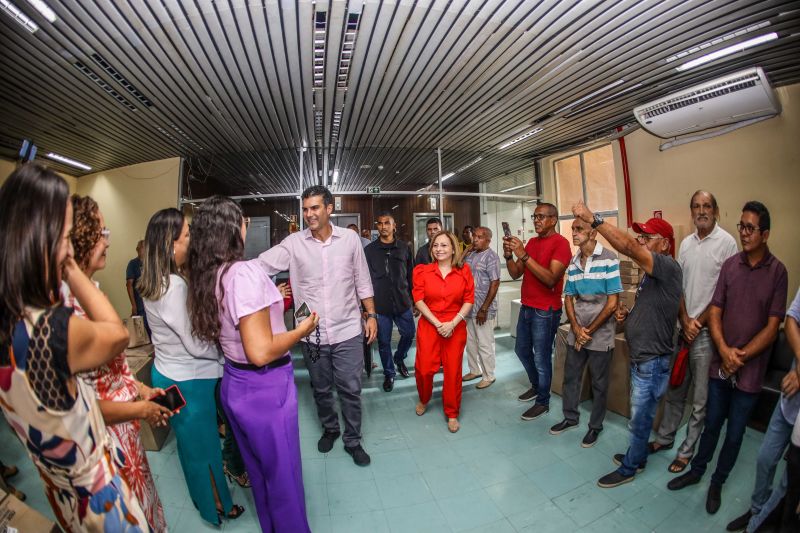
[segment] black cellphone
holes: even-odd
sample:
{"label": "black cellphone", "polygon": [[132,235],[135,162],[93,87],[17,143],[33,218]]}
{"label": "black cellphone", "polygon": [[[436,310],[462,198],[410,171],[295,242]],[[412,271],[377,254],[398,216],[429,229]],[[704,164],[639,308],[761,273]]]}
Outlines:
{"label": "black cellphone", "polygon": [[299,308],[295,312],[295,318],[297,321],[301,321],[308,317],[311,313],[306,303],[304,301]]}
{"label": "black cellphone", "polygon": [[511,237],[512,235],[509,225],[507,222],[502,222],[502,226],[505,238]]}
{"label": "black cellphone", "polygon": [[182,408],[187,404],[177,385],[173,385],[165,389],[165,394],[151,398],[150,401],[167,408],[172,412],[174,412]]}

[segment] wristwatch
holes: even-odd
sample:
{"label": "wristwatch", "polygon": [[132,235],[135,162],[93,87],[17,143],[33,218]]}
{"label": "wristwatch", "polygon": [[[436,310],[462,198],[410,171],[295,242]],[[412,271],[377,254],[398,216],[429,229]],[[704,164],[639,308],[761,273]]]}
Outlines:
{"label": "wristwatch", "polygon": [[593,221],[591,224],[591,229],[595,229],[600,225],[604,223],[604,220],[602,216],[598,214],[594,214]]}
{"label": "wristwatch", "polygon": [[377,320],[378,316],[377,314],[373,313],[369,313],[367,316],[368,320],[369,318],[373,318]]}

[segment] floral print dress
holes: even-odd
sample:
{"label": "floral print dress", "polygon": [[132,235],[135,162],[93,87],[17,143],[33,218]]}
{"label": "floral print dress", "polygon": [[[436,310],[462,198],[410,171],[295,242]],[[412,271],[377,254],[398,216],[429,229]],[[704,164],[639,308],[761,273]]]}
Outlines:
{"label": "floral print dress", "polygon": [[[149,523],[155,532],[162,533],[167,531],[167,525],[151,471],[140,436],[140,420],[135,420],[106,426],[115,445],[122,450],[126,460],[121,470],[122,475],[140,502]],[[135,379],[130,370],[125,353],[114,358],[106,364],[90,372],[83,373],[78,376],[93,388],[97,399],[102,400],[126,402],[136,400],[138,396],[138,387]],[[62,288],[65,304],[73,309],[76,316],[84,317],[86,313],[64,283]]]}
{"label": "floral print dress", "polygon": [[[67,364],[67,329],[72,310],[59,306],[33,312],[33,324],[20,321],[15,328],[11,345],[4,347],[0,357],[0,407],[9,424],[26,448],[44,483],[45,493],[60,526],[67,532],[119,532],[142,533],[151,531],[138,500],[119,473],[127,460],[121,450],[113,444],[102,418],[93,389],[82,380],[71,377]],[[74,392],[69,389],[74,383]]]}

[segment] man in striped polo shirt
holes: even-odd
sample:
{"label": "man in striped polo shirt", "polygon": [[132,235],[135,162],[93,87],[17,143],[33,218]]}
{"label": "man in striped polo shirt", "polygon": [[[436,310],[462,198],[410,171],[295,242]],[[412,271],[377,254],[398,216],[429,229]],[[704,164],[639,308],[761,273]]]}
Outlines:
{"label": "man in striped polo shirt", "polygon": [[567,340],[568,346],[564,372],[563,393],[562,401],[564,420],[550,428],[550,433],[556,435],[578,426],[581,380],[587,361],[590,369],[593,393],[593,405],[587,432],[582,441],[582,447],[587,448],[593,446],[602,430],[606,409],[609,369],[614,346],[615,321],[612,317],[616,308],[622,287],[619,272],[619,262],[616,255],[596,241],[597,232],[589,223],[577,218],[572,223],[572,241],[579,249],[568,266],[565,290],[565,310],[571,326]]}

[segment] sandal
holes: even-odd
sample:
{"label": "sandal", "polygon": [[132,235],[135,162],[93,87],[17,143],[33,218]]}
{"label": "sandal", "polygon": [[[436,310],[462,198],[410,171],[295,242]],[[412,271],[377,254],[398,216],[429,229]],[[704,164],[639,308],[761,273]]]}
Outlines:
{"label": "sandal", "polygon": [[223,471],[227,478],[231,481],[235,481],[240,487],[245,488],[250,488],[251,486],[248,473],[245,471],[241,474],[237,476],[232,473],[228,468],[226,463],[223,467]]}
{"label": "sandal", "polygon": [[421,416],[425,413],[427,408],[426,404],[424,404],[420,402],[416,404],[415,411],[417,416]]}
{"label": "sandal", "polygon": [[648,454],[651,454],[672,449],[674,445],[674,442],[668,445],[664,445],[660,444],[654,441],[648,443],[647,448],[648,450]]}
{"label": "sandal", "polygon": [[451,433],[455,433],[459,431],[460,427],[460,425],[457,418],[449,418],[447,423],[448,429]]}
{"label": "sandal", "polygon": [[234,520],[240,517],[244,512],[245,508],[240,505],[233,504],[231,511],[226,514],[222,510],[217,509],[217,513],[220,519],[224,517],[228,519]]}
{"label": "sandal", "polygon": [[674,473],[680,473],[684,471],[688,465],[692,458],[684,458],[678,457],[672,461],[668,468],[669,472]]}
{"label": "sandal", "polygon": [[17,475],[19,471],[17,467],[12,465],[13,466],[4,466],[0,472],[0,475],[5,479],[11,478]]}

